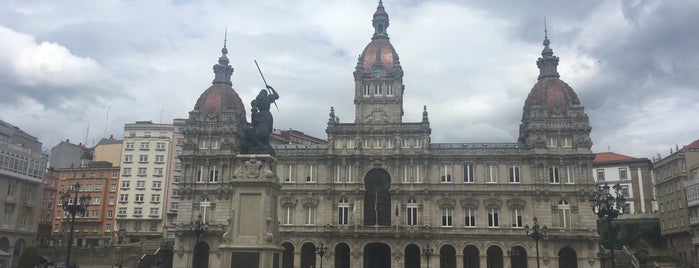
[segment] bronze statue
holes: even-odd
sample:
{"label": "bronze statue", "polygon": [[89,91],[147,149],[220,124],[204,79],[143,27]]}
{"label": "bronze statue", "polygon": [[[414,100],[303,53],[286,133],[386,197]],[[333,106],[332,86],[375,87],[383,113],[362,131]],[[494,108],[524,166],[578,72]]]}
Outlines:
{"label": "bronze statue", "polygon": [[245,140],[242,145],[242,153],[251,154],[265,154],[276,155],[273,149],[270,145],[270,136],[273,130],[273,117],[270,111],[270,106],[280,97],[273,87],[266,85],[266,89],[262,89],[255,99],[251,103],[251,119],[252,123],[250,128],[246,129],[245,136]]}

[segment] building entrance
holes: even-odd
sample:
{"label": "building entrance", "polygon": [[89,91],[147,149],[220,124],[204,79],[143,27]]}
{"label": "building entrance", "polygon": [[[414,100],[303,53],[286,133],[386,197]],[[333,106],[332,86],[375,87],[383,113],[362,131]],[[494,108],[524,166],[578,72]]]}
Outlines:
{"label": "building entrance", "polygon": [[367,174],[365,178],[364,215],[364,225],[369,226],[391,226],[391,198],[389,190],[390,190],[390,175],[384,169],[372,169]]}
{"label": "building entrance", "polygon": [[387,268],[391,267],[391,252],[390,248],[387,244],[381,243],[370,243],[364,247],[364,268]]}

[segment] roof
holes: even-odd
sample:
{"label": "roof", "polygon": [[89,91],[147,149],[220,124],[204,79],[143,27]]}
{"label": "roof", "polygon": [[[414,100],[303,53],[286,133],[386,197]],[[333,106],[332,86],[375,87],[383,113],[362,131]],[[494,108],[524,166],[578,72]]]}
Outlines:
{"label": "roof", "polygon": [[688,145],[684,146],[682,149],[683,152],[691,151],[695,151],[699,150],[699,139],[698,139]]}
{"label": "roof", "polygon": [[620,161],[637,160],[637,158],[632,157],[612,152],[605,152],[603,153],[596,153],[594,158],[593,163],[608,162],[616,161]]}

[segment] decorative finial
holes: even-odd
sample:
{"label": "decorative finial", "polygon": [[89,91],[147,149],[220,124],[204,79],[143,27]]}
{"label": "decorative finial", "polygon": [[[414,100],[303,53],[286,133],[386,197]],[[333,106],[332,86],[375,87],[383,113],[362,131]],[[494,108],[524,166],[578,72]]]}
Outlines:
{"label": "decorative finial", "polygon": [[547,21],[545,16],[544,18],[545,34],[545,39],[547,39]]}
{"label": "decorative finial", "polygon": [[225,28],[224,39],[224,44],[222,50],[222,54],[225,55],[228,53],[227,48],[227,27]]}

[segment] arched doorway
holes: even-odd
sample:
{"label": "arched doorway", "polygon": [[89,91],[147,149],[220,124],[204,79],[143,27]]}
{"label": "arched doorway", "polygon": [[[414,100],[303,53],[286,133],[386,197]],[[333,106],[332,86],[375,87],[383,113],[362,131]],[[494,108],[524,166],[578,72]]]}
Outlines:
{"label": "arched doorway", "polygon": [[294,247],[291,243],[287,242],[286,242],[282,244],[282,247],[284,247],[284,250],[282,258],[282,268],[293,268],[294,266]]}
{"label": "arched doorway", "polygon": [[301,267],[307,268],[310,267],[315,267],[316,265],[316,247],[314,244],[309,242],[302,245],[301,252]]}
{"label": "arched doorway", "polygon": [[496,246],[492,246],[488,248],[486,252],[487,256],[487,268],[503,268],[503,252],[500,247]]}
{"label": "arched doorway", "polygon": [[383,243],[369,243],[364,248],[364,268],[382,268],[391,267],[391,251],[389,246]]}
{"label": "arched doorway", "polygon": [[410,244],[405,248],[404,253],[404,268],[420,268],[421,254],[419,247],[413,244]]}
{"label": "arched doorway", "polygon": [[453,246],[449,245],[445,245],[441,247],[440,252],[440,268],[456,268],[456,252]]}
{"label": "arched doorway", "polygon": [[390,175],[384,169],[373,169],[368,172],[365,179],[364,214],[364,225],[372,226],[376,225],[383,226],[391,226],[391,198],[389,190],[390,188]]}
{"label": "arched doorway", "polygon": [[511,249],[510,256],[511,264],[511,268],[527,268],[527,253],[525,249],[520,246],[516,246]]}
{"label": "arched doorway", "polygon": [[480,253],[477,247],[472,245],[471,245],[464,247],[463,254],[464,258],[463,263],[463,267],[466,268],[480,268]]}
{"label": "arched doorway", "polygon": [[8,238],[4,237],[3,237],[1,238],[0,239],[0,250],[2,250],[8,253],[10,252],[10,243]]}
{"label": "arched doorway", "polygon": [[209,256],[209,252],[210,248],[208,244],[204,241],[200,241],[195,244],[193,251],[193,256],[192,267],[210,267],[208,266]]}
{"label": "arched doorway", "polygon": [[335,248],[335,263],[334,267],[337,268],[349,268],[350,266],[350,249],[348,245],[344,243],[339,243]]}
{"label": "arched doorway", "polygon": [[565,247],[560,250],[558,254],[559,260],[559,268],[577,268],[577,256],[576,251],[569,247]]}

